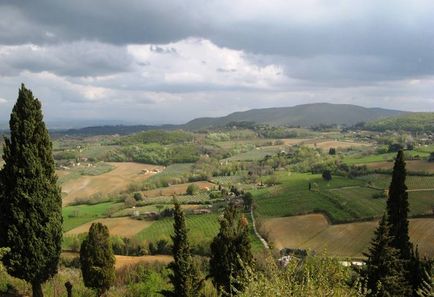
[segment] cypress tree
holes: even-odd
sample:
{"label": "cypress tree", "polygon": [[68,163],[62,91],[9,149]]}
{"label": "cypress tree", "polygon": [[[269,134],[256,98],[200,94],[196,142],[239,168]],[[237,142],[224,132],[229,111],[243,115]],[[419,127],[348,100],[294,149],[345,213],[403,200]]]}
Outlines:
{"label": "cypress tree", "polygon": [[409,223],[408,218],[409,206],[407,188],[405,183],[406,177],[406,171],[403,151],[401,149],[397,155],[394,165],[391,183],[389,189],[389,195],[387,203],[388,222],[390,226],[390,234],[392,237],[392,246],[399,250],[402,258],[408,260],[410,259],[412,246],[410,242],[408,230]]}
{"label": "cypress tree", "polygon": [[242,283],[237,280],[244,275],[246,267],[251,266],[253,262],[253,257],[251,251],[250,241],[248,237],[248,223],[245,217],[239,215],[234,205],[230,204],[226,209],[220,222],[220,231],[214,239],[211,245],[210,272],[210,276],[213,280],[213,283],[222,294],[232,295],[237,290],[242,290]]}
{"label": "cypress tree", "polygon": [[390,235],[389,227],[385,216],[384,215],[377,228],[369,250],[365,255],[367,257],[366,266],[362,272],[366,283],[366,288],[369,290],[368,297],[406,297],[411,295],[411,288],[405,278],[407,273],[404,268],[403,260],[401,260],[399,250],[391,246],[393,238]]}
{"label": "cypress tree", "polygon": [[44,124],[40,101],[33,97],[33,93],[22,85],[19,91],[18,99],[12,111],[10,119],[10,138],[5,138],[4,151],[3,157],[5,164],[0,173],[1,196],[0,201],[0,247],[9,247],[11,251],[4,256],[3,262],[9,274],[27,281],[32,285],[33,297],[43,296],[41,285],[56,273],[61,251],[62,233],[62,203],[60,189],[57,185],[57,180],[52,152],[52,146],[48,132]]}
{"label": "cypress tree", "polygon": [[389,189],[389,195],[387,203],[388,221],[390,228],[390,234],[392,238],[391,246],[399,250],[401,259],[406,263],[406,269],[408,273],[406,277],[412,287],[412,295],[415,297],[419,296],[418,291],[425,285],[427,277],[429,278],[431,274],[431,265],[429,261],[420,260],[418,251],[414,249],[409,237],[409,224],[408,217],[409,207],[407,187],[405,183],[406,177],[406,165],[404,159],[404,154],[401,149],[397,154],[393,170],[391,183]]}
{"label": "cypress tree", "polygon": [[107,227],[100,223],[93,223],[90,228],[88,235],[82,243],[80,251],[80,259],[81,269],[85,286],[96,290],[99,297],[106,292],[114,282],[115,272],[115,260],[109,236],[109,231]]}
{"label": "cypress tree", "polygon": [[202,287],[202,281],[199,277],[197,269],[193,262],[188,239],[188,231],[186,227],[184,214],[178,202],[175,203],[174,218],[174,235],[172,236],[173,246],[172,250],[173,252],[174,262],[170,263],[169,268],[173,271],[170,276],[170,280],[173,285],[174,289],[173,291],[163,291],[163,295],[170,297],[170,296],[177,297],[198,297]]}

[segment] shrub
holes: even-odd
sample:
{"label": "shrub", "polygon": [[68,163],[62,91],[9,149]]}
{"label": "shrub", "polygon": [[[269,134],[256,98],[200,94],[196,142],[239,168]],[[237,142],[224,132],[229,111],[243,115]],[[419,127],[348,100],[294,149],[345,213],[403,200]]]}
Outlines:
{"label": "shrub", "polygon": [[194,195],[198,193],[199,191],[199,187],[195,184],[191,184],[187,187],[186,194],[189,195]]}

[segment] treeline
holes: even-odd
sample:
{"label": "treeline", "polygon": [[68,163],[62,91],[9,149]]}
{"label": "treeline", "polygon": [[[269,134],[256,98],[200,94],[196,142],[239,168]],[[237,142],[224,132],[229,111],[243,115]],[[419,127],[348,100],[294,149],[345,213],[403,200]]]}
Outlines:
{"label": "treeline", "polygon": [[143,163],[162,165],[167,165],[177,163],[189,163],[196,162],[199,158],[201,154],[200,147],[194,144],[171,145],[167,146],[156,143],[152,143],[148,144],[127,145],[111,151],[106,154],[105,160],[115,162],[124,162],[131,161]]}
{"label": "treeline", "polygon": [[405,115],[393,117],[386,118],[366,123],[363,128],[369,130],[378,131],[383,132],[388,130],[393,131],[407,131],[421,133],[425,132],[428,133],[434,133],[434,113],[428,113],[419,112],[417,113],[410,113]]}

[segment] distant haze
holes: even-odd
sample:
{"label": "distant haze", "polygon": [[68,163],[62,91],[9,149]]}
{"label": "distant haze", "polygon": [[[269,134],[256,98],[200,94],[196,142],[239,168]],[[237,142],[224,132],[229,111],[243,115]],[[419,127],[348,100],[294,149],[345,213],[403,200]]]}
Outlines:
{"label": "distant haze", "polygon": [[24,83],[42,100],[47,121],[58,126],[66,125],[75,126],[77,122],[149,124],[181,124],[195,118],[224,116],[232,112],[259,108],[291,106],[316,102],[326,102],[413,111],[434,111],[434,2],[427,0],[404,1],[344,0],[333,1],[313,0],[298,1],[272,0],[207,1],[199,0],[128,0],[124,1],[106,0],[40,0],[36,1],[0,1],[0,126],[7,122],[20,84]]}

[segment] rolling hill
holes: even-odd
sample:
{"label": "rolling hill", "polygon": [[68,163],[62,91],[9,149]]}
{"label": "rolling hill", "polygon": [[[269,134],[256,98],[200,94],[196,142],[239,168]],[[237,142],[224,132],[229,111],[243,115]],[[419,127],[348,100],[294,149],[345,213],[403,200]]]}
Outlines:
{"label": "rolling hill", "polygon": [[224,126],[232,122],[253,122],[257,124],[267,124],[271,126],[293,126],[310,127],[317,126],[322,124],[327,125],[335,124],[342,125],[353,125],[360,122],[367,122],[393,116],[396,116],[405,113],[402,111],[377,108],[367,108],[359,106],[346,104],[315,103],[311,104],[307,104],[290,107],[282,107],[258,109],[254,109],[242,112],[236,112],[223,117],[211,118],[197,118],[183,125],[185,129],[194,130]]}
{"label": "rolling hill", "polygon": [[393,130],[397,131],[402,130],[416,132],[434,132],[434,112],[416,112],[418,113],[413,113],[395,116],[376,120],[371,122],[366,125],[366,128],[371,130],[378,131]]}

